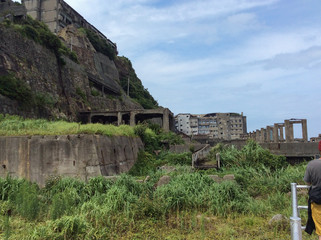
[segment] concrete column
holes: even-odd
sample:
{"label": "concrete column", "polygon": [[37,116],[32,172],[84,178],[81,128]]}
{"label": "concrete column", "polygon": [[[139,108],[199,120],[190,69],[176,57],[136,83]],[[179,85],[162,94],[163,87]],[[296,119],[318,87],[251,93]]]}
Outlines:
{"label": "concrete column", "polygon": [[278,130],[279,128],[278,124],[274,124],[273,131],[273,142],[277,143],[278,141],[279,143],[279,139]]}
{"label": "concrete column", "polygon": [[284,141],[284,131],[283,126],[279,126],[280,134],[280,140],[283,141]]}
{"label": "concrete column", "polygon": [[256,130],[256,141],[259,142],[260,142],[260,134],[261,134],[260,130]]}
{"label": "concrete column", "polygon": [[168,132],[169,130],[169,110],[167,109],[165,109],[163,113],[163,126],[162,126],[165,132]]}
{"label": "concrete column", "polygon": [[286,142],[293,142],[294,138],[293,131],[293,124],[289,121],[291,120],[285,120],[285,128]]}
{"label": "concrete column", "polygon": [[261,143],[265,142],[266,129],[262,128],[261,129],[261,133],[260,142],[263,142]]}
{"label": "concrete column", "polygon": [[117,114],[117,123],[119,127],[122,123],[122,114],[123,113],[119,112]]}
{"label": "concrete column", "polygon": [[132,111],[130,113],[130,126],[134,127],[136,125],[135,120],[136,113]]}
{"label": "concrete column", "polygon": [[307,121],[306,119],[302,119],[302,137],[304,142],[308,142],[307,126]]}
{"label": "concrete column", "polygon": [[267,126],[266,131],[266,136],[267,142],[271,142],[272,140],[271,136],[272,128],[271,126]]}

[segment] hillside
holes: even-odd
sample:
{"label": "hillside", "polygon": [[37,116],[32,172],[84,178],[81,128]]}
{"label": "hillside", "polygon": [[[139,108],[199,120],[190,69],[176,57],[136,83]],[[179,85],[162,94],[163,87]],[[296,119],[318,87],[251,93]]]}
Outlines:
{"label": "hillside", "polygon": [[[0,22],[0,113],[16,114],[27,117],[41,117],[55,119],[77,120],[77,116],[80,111],[118,111],[131,109],[156,108],[158,104],[145,88],[137,76],[128,58],[117,56],[117,52],[110,51],[99,37],[70,25],[56,35],[52,34],[44,24],[27,17],[25,20],[11,21],[7,19]],[[128,75],[130,79],[130,93],[129,98],[126,94]]]}

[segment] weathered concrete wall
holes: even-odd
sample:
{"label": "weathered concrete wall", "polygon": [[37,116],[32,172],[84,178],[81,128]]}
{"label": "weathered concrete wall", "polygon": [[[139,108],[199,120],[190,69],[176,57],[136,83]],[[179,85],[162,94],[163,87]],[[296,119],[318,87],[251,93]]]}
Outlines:
{"label": "weathered concrete wall", "polygon": [[316,155],[319,154],[318,146],[318,142],[295,142],[293,143],[260,143],[260,145],[264,148],[269,149],[273,154],[282,155],[289,157],[311,157]]}
{"label": "weathered concrete wall", "polygon": [[24,178],[43,186],[48,177],[54,175],[59,175],[78,178],[86,181],[91,177],[103,175],[104,176],[109,176],[128,171],[135,164],[139,150],[144,148],[140,138],[120,137],[109,137],[97,135],[67,135],[65,136],[43,136],[21,137],[0,137],[0,177],[4,177],[8,174],[14,177]]}
{"label": "weathered concrete wall", "polygon": [[170,147],[170,151],[176,153],[181,153],[190,152],[192,149],[194,153],[195,152],[196,152],[200,150],[208,144],[196,144],[192,143],[190,144],[174,145]]}

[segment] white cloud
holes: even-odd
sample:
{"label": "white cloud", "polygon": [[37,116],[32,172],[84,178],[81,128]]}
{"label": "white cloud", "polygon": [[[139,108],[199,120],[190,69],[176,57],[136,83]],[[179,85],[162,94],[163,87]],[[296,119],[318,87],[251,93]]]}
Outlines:
{"label": "white cloud", "polygon": [[[138,76],[161,105],[168,107],[175,113],[183,112],[202,113],[219,111],[223,112],[227,111],[244,112],[248,117],[248,130],[260,128],[291,117],[308,118],[309,133],[311,137],[321,132],[320,125],[321,114],[318,110],[321,100],[319,92],[321,85],[319,78],[321,74],[320,62],[321,56],[321,18],[315,15],[313,25],[297,6],[302,6],[301,2],[296,1],[264,0],[184,0],[180,1],[150,0],[91,0],[67,0],[68,3],[113,41],[117,43],[120,53],[130,58]],[[303,4],[318,7],[319,1],[311,0]],[[164,4],[158,7],[156,3]]]}

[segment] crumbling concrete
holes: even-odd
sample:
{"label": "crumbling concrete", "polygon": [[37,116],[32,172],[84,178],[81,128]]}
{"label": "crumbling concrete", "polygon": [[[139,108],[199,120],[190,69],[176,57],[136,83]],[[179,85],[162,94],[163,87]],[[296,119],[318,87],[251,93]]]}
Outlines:
{"label": "crumbling concrete", "polygon": [[[284,123],[276,123],[272,126],[267,126],[266,129],[262,128],[253,132],[248,133],[248,138],[253,139],[258,142],[261,143],[266,143],[275,142],[273,143],[284,142],[288,143],[297,142],[308,142],[307,125],[307,120],[305,119],[289,119],[284,121]],[[295,139],[294,136],[293,124],[300,124],[302,127],[302,138],[300,139]],[[285,133],[285,138],[284,135],[284,131]]]}
{"label": "crumbling concrete", "polygon": [[76,177],[85,181],[92,177],[103,175],[104,176],[110,176],[126,172],[133,166],[137,158],[139,150],[144,148],[140,138],[134,138],[121,136],[115,137],[111,137],[96,135],[65,135],[63,136],[43,136],[21,137],[0,137],[0,177],[5,177],[8,175],[15,177],[24,178],[43,186],[48,177],[58,175],[69,177]]}

